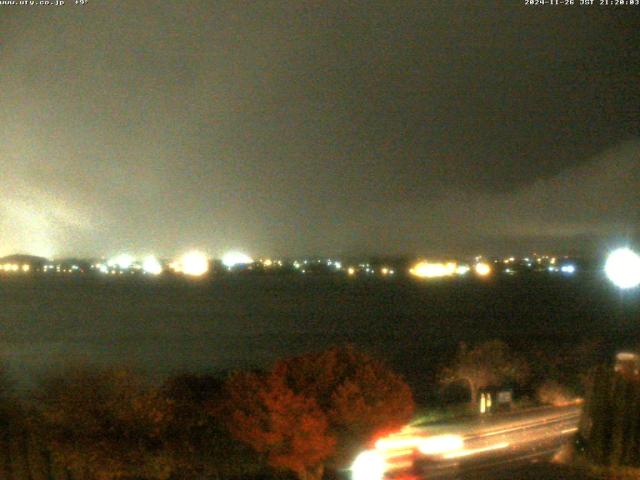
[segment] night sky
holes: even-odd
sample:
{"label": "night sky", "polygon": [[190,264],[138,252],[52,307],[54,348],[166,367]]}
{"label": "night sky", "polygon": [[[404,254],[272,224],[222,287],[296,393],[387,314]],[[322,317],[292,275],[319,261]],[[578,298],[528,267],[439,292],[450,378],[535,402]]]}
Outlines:
{"label": "night sky", "polygon": [[84,7],[68,0],[65,7],[0,7],[0,254],[20,252],[50,256],[109,255],[123,251],[171,256],[196,247],[216,256],[233,247],[255,255],[451,254],[512,253],[544,249],[572,251],[640,239],[640,7],[526,7],[523,2],[419,2],[123,1],[90,0]]}

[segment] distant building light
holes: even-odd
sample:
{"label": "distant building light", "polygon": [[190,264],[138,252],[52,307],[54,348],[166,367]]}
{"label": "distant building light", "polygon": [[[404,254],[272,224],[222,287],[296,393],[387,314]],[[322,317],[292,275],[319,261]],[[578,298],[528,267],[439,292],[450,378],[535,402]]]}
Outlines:
{"label": "distant building light", "polygon": [[146,257],[143,261],[142,268],[144,273],[152,275],[158,275],[162,273],[163,269],[161,263],[153,256],[151,255]]}
{"label": "distant building light", "polygon": [[488,276],[491,272],[491,266],[488,264],[484,262],[480,262],[475,265],[474,269],[477,275],[482,276]]}
{"label": "distant building light", "polygon": [[454,262],[442,263],[432,263],[425,261],[421,261],[414,265],[410,270],[411,274],[419,278],[439,278],[453,275],[456,271],[457,266]]}
{"label": "distant building light", "polygon": [[232,251],[234,252],[229,252],[225,254],[222,258],[222,263],[228,268],[232,268],[239,265],[245,265],[253,263],[255,261],[251,257],[243,253]]}
{"label": "distant building light", "polygon": [[193,251],[181,256],[180,262],[181,270],[183,274],[191,276],[201,276],[208,272],[209,268],[209,261],[206,255],[197,251]]}
{"label": "distant building light", "polygon": [[456,272],[459,275],[465,275],[470,271],[470,267],[467,265],[461,265],[457,267]]}
{"label": "distant building light", "polygon": [[128,254],[121,254],[108,261],[108,265],[112,267],[116,266],[122,269],[129,269],[135,260],[134,257]]}

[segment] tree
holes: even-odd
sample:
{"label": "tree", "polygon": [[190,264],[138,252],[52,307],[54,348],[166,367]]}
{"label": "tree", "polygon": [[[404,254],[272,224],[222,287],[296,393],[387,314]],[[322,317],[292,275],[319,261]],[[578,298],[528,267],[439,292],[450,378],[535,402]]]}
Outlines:
{"label": "tree", "polygon": [[383,362],[351,346],[334,348],[316,353],[310,353],[282,360],[275,365],[274,370],[297,393],[313,399],[327,416],[330,431],[336,438],[338,448],[333,462],[341,466],[353,459],[354,449],[360,448],[378,434],[398,429],[403,426],[411,419],[415,407],[411,390],[407,384]]}
{"label": "tree", "polygon": [[163,434],[170,408],[157,391],[147,387],[140,378],[126,370],[104,369],[95,371],[77,370],[49,378],[36,395],[36,405],[43,433],[56,460],[67,467],[76,477],[100,480],[109,480],[130,478],[165,479],[170,475],[171,467],[164,453]]}
{"label": "tree", "polygon": [[233,439],[218,413],[224,397],[224,380],[218,377],[209,375],[181,374],[168,379],[162,387],[163,395],[171,406],[172,413],[165,431],[166,448],[174,466],[172,480],[204,478],[227,478],[239,473],[246,474],[259,471],[260,466],[256,453],[246,445]]}
{"label": "tree", "polygon": [[239,373],[228,382],[227,403],[229,410],[225,417],[233,435],[266,456],[270,466],[291,470],[301,478],[319,478],[326,463],[343,466],[354,457],[355,447],[361,448],[377,434],[398,429],[411,419],[414,409],[412,393],[407,384],[382,362],[361,351],[349,346],[287,358],[277,362],[269,373]]}
{"label": "tree", "polygon": [[469,348],[465,343],[461,343],[452,365],[443,369],[440,376],[441,383],[446,384],[454,382],[465,382],[469,386],[471,401],[474,405],[477,401],[478,392],[481,388],[499,384],[508,381],[522,382],[527,376],[529,369],[526,362],[513,354],[505,343],[499,340],[492,340]]}
{"label": "tree", "polygon": [[600,465],[640,466],[640,381],[636,378],[624,375],[615,371],[610,365],[603,365],[594,369],[591,373],[591,381],[585,405],[583,409],[579,429],[579,435],[585,444],[585,452],[590,461]]}
{"label": "tree", "polygon": [[335,440],[328,431],[327,418],[313,399],[296,393],[286,385],[283,377],[273,372],[263,373],[239,373],[230,378],[226,386],[227,399],[224,414],[229,430],[234,437],[249,445],[258,453],[265,456],[268,464],[273,468],[294,472],[300,480],[318,480],[322,478],[325,460],[332,454]]}

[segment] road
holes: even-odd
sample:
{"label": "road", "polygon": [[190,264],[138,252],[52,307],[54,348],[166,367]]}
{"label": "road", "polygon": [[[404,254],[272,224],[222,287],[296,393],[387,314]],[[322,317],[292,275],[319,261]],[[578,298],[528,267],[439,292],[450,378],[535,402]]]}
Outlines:
{"label": "road", "polygon": [[[532,409],[515,413],[501,414],[418,428],[407,428],[398,434],[387,437],[377,443],[376,451],[385,458],[385,479],[419,480],[426,479],[466,479],[529,478],[525,474],[534,464],[537,471],[535,478],[558,478],[558,466],[552,466],[547,463],[576,432],[580,413],[580,405],[571,405],[563,407],[549,407]],[[582,476],[572,477],[569,472],[564,472],[561,478],[586,478]],[[513,472],[520,472],[516,478]]]}

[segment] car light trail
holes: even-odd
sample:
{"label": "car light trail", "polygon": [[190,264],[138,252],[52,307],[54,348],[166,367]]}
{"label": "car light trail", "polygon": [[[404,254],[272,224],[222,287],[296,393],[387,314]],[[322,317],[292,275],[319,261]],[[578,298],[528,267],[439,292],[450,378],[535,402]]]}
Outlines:
{"label": "car light trail", "polygon": [[510,443],[506,442],[502,442],[497,444],[485,447],[473,449],[465,449],[457,452],[453,452],[443,455],[443,458],[447,459],[451,459],[465,457],[502,449],[504,449],[510,446]]}
{"label": "car light trail", "polygon": [[[580,414],[580,405],[576,403],[561,407],[544,407],[495,416],[490,420],[470,419],[446,425],[418,426],[414,423],[393,434],[376,440],[374,449],[364,452],[358,462],[354,462],[353,480],[378,480],[382,478],[403,478],[407,475],[419,474],[417,478],[428,478],[450,474],[449,470],[459,468],[460,464],[467,468],[475,468],[479,465],[505,465],[524,455],[542,456],[553,452],[578,430],[577,426]],[[376,476],[379,466],[383,465],[384,472],[382,477]]]}
{"label": "car light trail", "polygon": [[428,455],[441,454],[462,449],[464,445],[462,437],[458,435],[447,434],[449,435],[440,435],[423,439],[418,445],[418,450],[423,454]]}

